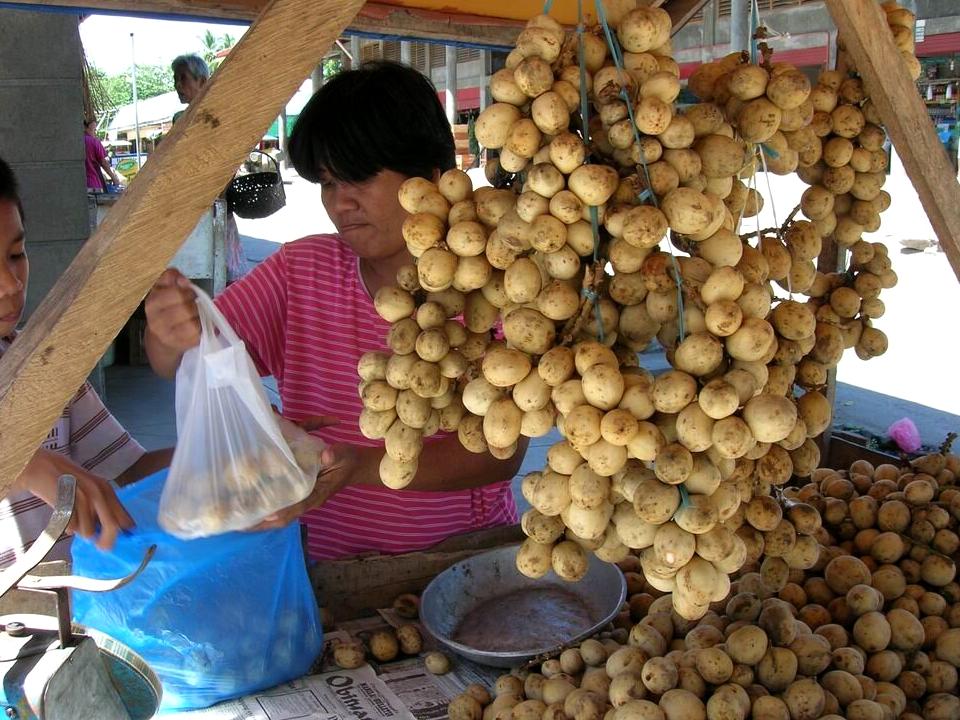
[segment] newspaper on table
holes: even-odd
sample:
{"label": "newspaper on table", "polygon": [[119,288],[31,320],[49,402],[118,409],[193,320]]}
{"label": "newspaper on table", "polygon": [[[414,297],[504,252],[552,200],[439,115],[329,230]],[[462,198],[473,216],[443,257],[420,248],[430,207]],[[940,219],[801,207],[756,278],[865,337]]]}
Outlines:
{"label": "newspaper on table", "polygon": [[[439,647],[434,638],[420,626],[425,651],[439,649],[449,656],[451,661],[451,671],[442,675],[435,675],[426,670],[422,657],[409,657],[382,664],[374,663],[378,676],[396,695],[417,720],[439,720],[447,717],[447,706],[452,699],[464,691],[468,685],[476,683],[488,688],[493,688],[496,679],[507,670],[484,666],[451,654],[444,648]],[[340,628],[357,637],[365,637],[374,632],[390,627],[395,629],[412,621],[400,617],[393,608],[378,610],[379,615],[341,624]]]}
{"label": "newspaper on table", "polygon": [[337,671],[306,677],[235,700],[222,703],[203,710],[169,714],[163,717],[187,720],[299,720],[307,718],[314,720],[346,720],[353,719],[416,720],[404,704],[375,673],[372,667],[364,666],[357,669]]}
{"label": "newspaper on table", "polygon": [[418,720],[439,720],[447,717],[448,703],[472,683],[477,683],[491,689],[496,679],[505,671],[481,666],[461,658],[453,658],[451,671],[443,675],[434,675],[426,670],[422,658],[407,658],[381,666],[379,677],[404,704],[407,710]]}
{"label": "newspaper on table", "polygon": [[[451,671],[443,675],[434,675],[426,670],[422,657],[408,657],[380,665],[371,659],[371,664],[352,670],[339,669],[333,661],[332,645],[353,638],[367,639],[372,633],[390,627],[397,628],[411,621],[400,618],[392,609],[378,611],[379,615],[341,623],[337,630],[325,633],[324,653],[314,666],[313,674],[291,682],[202,710],[163,715],[174,720],[347,720],[354,718],[369,720],[440,720],[447,717],[448,703],[473,682],[492,689],[497,678],[508,670],[484,666],[446,652],[451,660]],[[438,649],[435,640],[420,627],[426,649]]]}

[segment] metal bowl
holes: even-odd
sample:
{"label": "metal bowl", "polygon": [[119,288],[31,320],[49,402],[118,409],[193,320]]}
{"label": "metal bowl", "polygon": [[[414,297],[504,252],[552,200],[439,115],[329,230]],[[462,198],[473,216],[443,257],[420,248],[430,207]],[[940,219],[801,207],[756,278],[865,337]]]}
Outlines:
{"label": "metal bowl", "polygon": [[[594,634],[616,616],[626,596],[626,583],[623,575],[617,567],[590,555],[588,573],[579,583],[563,581],[552,572],[537,581],[523,575],[516,569],[517,544],[471,557],[452,566],[433,579],[421,596],[420,619],[427,631],[452,652],[479,663],[496,667],[516,667],[537,656]],[[489,615],[492,643],[483,643],[486,647],[471,646],[479,643],[457,641],[456,637],[466,617],[471,624],[485,616]],[[495,605],[500,599],[521,597],[536,598],[539,593],[546,601],[535,610],[526,606],[526,611],[511,612]],[[576,608],[558,607],[558,598],[569,597]],[[490,649],[491,644],[510,649]]]}

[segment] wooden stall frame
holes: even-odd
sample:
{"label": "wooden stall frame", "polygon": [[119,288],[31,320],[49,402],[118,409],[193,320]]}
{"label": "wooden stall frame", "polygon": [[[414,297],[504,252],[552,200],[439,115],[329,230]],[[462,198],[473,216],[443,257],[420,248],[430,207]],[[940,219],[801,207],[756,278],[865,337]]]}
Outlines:
{"label": "wooden stall frame", "polygon": [[433,578],[452,565],[469,557],[506,545],[523,542],[525,536],[518,525],[480,530],[453,537],[424,550],[396,555],[366,554],[353,557],[325,560],[312,566],[310,570],[311,581],[326,607],[335,609],[335,616],[338,621],[373,615],[379,609],[389,607],[398,595],[406,593],[420,594]]}
{"label": "wooden stall frame", "polygon": [[[847,250],[836,242],[834,233],[823,238],[822,248],[817,260],[817,270],[825,274],[842,272],[846,269],[847,261]],[[848,63],[846,53],[840,50],[837,34],[832,32],[828,40],[832,68],[844,74],[848,71]],[[821,460],[830,457],[834,431],[835,412],[832,412],[829,422],[823,433],[816,440],[821,453]],[[827,384],[823,391],[831,409],[835,408],[836,399],[838,368],[834,366],[827,370]]]}
{"label": "wooden stall frame", "polygon": [[[418,4],[424,7],[407,7],[397,2],[367,2],[349,24],[346,33],[386,36],[432,42],[451,42],[495,48],[511,48],[526,19],[543,9],[541,0],[515,0],[499,5],[489,0],[468,0],[458,3],[457,13],[435,8],[439,3],[422,0]],[[254,20],[266,4],[266,0],[79,0],[8,0],[8,4],[30,6],[88,9],[95,8],[140,15],[217,19],[250,22]],[[671,14],[674,35],[690,21],[710,0],[654,0],[649,4],[654,7],[662,6]],[[572,26],[576,21],[575,5],[574,10],[561,13],[560,21]],[[594,21],[592,0],[584,0],[584,9],[590,22]],[[511,17],[497,17],[491,14],[500,6],[510,9]],[[447,7],[450,3],[440,3],[439,7]]]}
{"label": "wooden stall frame", "polygon": [[[34,452],[54,420],[196,222],[282,104],[362,8],[361,0],[273,0],[262,12],[200,98],[174,130],[105,223],[81,251],[31,319],[21,338],[0,360],[0,495],[4,494]],[[956,274],[960,277],[960,188],[890,35],[879,6],[872,0],[825,0],[841,38],[865,82]],[[261,0],[145,0],[37,0],[21,4],[99,7],[114,10],[140,8],[143,12],[227,16],[232,9],[260,4]],[[677,19],[692,17],[697,1],[669,0],[662,5]],[[434,7],[439,0],[401,0],[405,9]],[[245,112],[235,113],[240,98]]]}
{"label": "wooden stall frame", "polygon": [[837,27],[840,41],[864,82],[866,91],[876,108],[916,190],[956,276],[960,281],[960,185],[944,148],[937,136],[914,82],[909,75],[887,25],[883,10],[874,0],[826,0],[826,5]]}

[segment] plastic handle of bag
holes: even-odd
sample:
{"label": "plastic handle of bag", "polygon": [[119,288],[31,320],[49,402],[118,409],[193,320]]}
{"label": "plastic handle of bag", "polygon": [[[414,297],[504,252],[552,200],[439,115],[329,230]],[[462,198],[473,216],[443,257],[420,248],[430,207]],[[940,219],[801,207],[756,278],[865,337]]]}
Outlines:
{"label": "plastic handle of bag", "polygon": [[190,286],[196,296],[196,300],[199,310],[202,331],[218,331],[225,340],[232,345],[243,345],[242,339],[238,336],[222,313],[218,309],[208,294],[192,282]]}
{"label": "plastic handle of bag", "polygon": [[[210,332],[219,331],[221,338],[233,346],[246,347],[243,341],[234,331],[229,322],[216,306],[208,294],[199,287],[191,283],[191,287],[195,293],[203,332]],[[263,428],[270,428],[275,430],[279,439],[278,444],[288,459],[298,467],[295,457],[288,442],[284,439],[277,420],[270,410],[269,402],[265,398],[263,407],[255,403],[246,403],[249,410]],[[258,388],[261,394],[262,389]]]}
{"label": "plastic handle of bag", "polygon": [[273,172],[278,175],[279,180],[282,182],[282,175],[280,170],[280,166],[278,160],[269,154],[260,150],[256,149],[250,152],[249,154],[258,153],[264,156],[273,163],[275,168]]}

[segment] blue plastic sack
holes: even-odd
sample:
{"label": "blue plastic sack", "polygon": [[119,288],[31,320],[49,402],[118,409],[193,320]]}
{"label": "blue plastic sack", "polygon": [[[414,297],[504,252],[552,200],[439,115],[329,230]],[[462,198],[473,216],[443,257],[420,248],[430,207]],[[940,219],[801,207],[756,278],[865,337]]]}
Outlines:
{"label": "blue plastic sack", "polygon": [[157,544],[156,553],[141,575],[128,585],[109,593],[72,593],[75,621],[110,635],[141,655],[164,683],[161,711],[199,708],[284,682],[306,673],[322,650],[322,627],[315,598],[307,573],[297,522],[282,529],[251,533],[232,533],[192,540],[180,540],[158,528],[157,510],[167,470],[118,491],[117,495],[137,524],[132,533],[120,536],[113,551],[106,554],[78,536],[72,544],[74,573],[93,578],[121,578],[138,567],[149,545]]}

